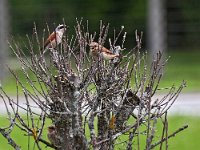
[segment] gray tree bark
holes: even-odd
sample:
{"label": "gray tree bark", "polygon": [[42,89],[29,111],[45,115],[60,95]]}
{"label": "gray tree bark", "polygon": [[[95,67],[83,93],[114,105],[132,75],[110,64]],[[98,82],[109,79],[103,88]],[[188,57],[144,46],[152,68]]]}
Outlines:
{"label": "gray tree bark", "polygon": [[151,57],[159,51],[165,52],[165,51],[167,48],[167,43],[166,39],[167,35],[166,25],[167,23],[165,3],[165,0],[149,0],[148,3],[148,14],[147,25],[148,33],[147,40],[148,48],[151,52]]}

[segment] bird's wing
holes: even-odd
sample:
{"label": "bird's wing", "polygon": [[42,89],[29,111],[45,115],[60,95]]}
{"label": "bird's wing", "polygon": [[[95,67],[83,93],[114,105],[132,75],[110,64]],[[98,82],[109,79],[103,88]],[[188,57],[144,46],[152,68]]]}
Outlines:
{"label": "bird's wing", "polygon": [[95,50],[98,51],[104,52],[109,54],[113,54],[110,50],[101,45],[96,42],[91,42],[90,45],[90,47],[94,47]]}
{"label": "bird's wing", "polygon": [[103,52],[109,53],[110,54],[114,54],[112,52],[103,46],[99,45],[98,49]]}
{"label": "bird's wing", "polygon": [[44,44],[44,48],[45,47],[52,41],[56,38],[56,32],[55,32],[51,33],[51,34],[46,40]]}

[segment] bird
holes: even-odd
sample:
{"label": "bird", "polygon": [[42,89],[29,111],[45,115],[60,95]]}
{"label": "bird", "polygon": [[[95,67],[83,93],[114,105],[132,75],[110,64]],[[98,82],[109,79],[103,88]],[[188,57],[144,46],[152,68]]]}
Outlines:
{"label": "bird", "polygon": [[54,32],[52,32],[46,40],[45,39],[43,50],[44,48],[44,52],[42,53],[44,53],[49,49],[55,49],[57,45],[59,45],[62,41],[63,35],[66,29],[66,25],[62,24],[59,24],[56,28]]}
{"label": "bird", "polygon": [[57,146],[59,143],[59,139],[57,134],[56,127],[53,125],[51,125],[48,127],[48,131],[47,136],[52,145]]}
{"label": "bird", "polygon": [[108,60],[109,60],[119,57],[119,55],[117,54],[112,53],[110,50],[101,45],[96,42],[91,42],[89,45],[91,54],[92,54],[94,58],[98,58],[98,55],[102,57],[103,59]]}

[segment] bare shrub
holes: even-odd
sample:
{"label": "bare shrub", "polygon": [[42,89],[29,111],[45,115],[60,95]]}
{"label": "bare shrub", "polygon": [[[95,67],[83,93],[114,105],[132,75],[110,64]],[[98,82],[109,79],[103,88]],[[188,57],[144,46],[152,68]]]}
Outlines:
{"label": "bare shrub", "polygon": [[[60,150],[85,149],[113,149],[120,146],[128,150],[141,148],[141,135],[146,137],[145,145],[145,149],[149,150],[157,146],[168,148],[168,139],[187,127],[183,126],[170,135],[168,132],[168,127],[167,112],[175,101],[185,84],[185,81],[177,88],[173,86],[169,88],[169,92],[162,99],[155,99],[154,96],[159,89],[160,80],[163,74],[162,71],[167,61],[163,61],[161,52],[156,54],[150,66],[147,60],[147,53],[140,52],[142,41],[142,33],[135,32],[136,46],[130,49],[124,49],[126,34],[123,26],[118,32],[114,29],[114,37],[108,39],[109,25],[104,25],[101,21],[99,33],[95,32],[92,35],[89,29],[88,24],[84,25],[82,21],[78,21],[75,30],[75,35],[70,37],[67,30],[62,43],[57,48],[49,50],[49,53],[43,53],[44,49],[38,36],[36,26],[34,27],[32,37],[27,37],[28,44],[24,46],[30,53],[30,58],[25,55],[21,46],[14,41],[9,43],[10,48],[12,49],[20,63],[22,72],[29,86],[29,89],[20,79],[13,69],[9,69],[16,80],[17,93],[16,100],[12,99],[1,87],[1,97],[4,102],[7,109],[7,115],[10,122],[9,126],[0,128],[0,133],[7,139],[9,144],[15,149],[20,149],[20,147],[13,139],[11,135],[14,128],[20,128],[22,133],[29,135],[28,138],[33,138],[38,149],[44,144],[49,147]],[[109,43],[110,51],[118,56],[112,59],[106,60],[101,55],[101,48],[98,48],[98,57],[91,57],[88,45],[95,40],[100,45],[104,45]],[[162,134],[155,138],[157,123],[162,122],[163,127]],[[25,106],[20,104],[22,96],[25,100]],[[47,129],[46,123],[50,119],[52,123]],[[48,135],[42,134],[48,129]],[[28,149],[35,149],[28,144]],[[21,89],[24,95],[18,94]],[[26,114],[20,112],[20,110],[24,110]],[[32,105],[37,106],[37,111]],[[157,142],[153,143],[153,139],[157,140]],[[44,140],[48,136],[49,140]]]}

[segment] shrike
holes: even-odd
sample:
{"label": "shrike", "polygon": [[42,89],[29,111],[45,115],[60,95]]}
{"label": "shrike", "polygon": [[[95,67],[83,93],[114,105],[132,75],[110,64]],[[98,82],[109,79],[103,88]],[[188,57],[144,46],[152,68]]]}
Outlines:
{"label": "shrike", "polygon": [[50,125],[48,128],[48,131],[47,136],[49,140],[51,143],[52,144],[55,146],[58,146],[59,142],[59,140],[56,129],[54,125]]}
{"label": "shrike", "polygon": [[57,26],[54,32],[51,33],[49,37],[48,37],[44,43],[44,52],[42,53],[45,53],[48,49],[52,49],[56,48],[56,46],[60,44],[62,42],[62,38],[64,33],[66,29],[66,26],[62,24],[61,24]]}
{"label": "shrike", "polygon": [[97,58],[98,56],[98,55],[102,57],[104,59],[108,60],[113,59],[117,57],[119,57],[119,55],[117,54],[112,53],[112,52],[103,46],[99,44],[96,42],[91,42],[89,45],[91,53],[92,53],[93,57]]}

